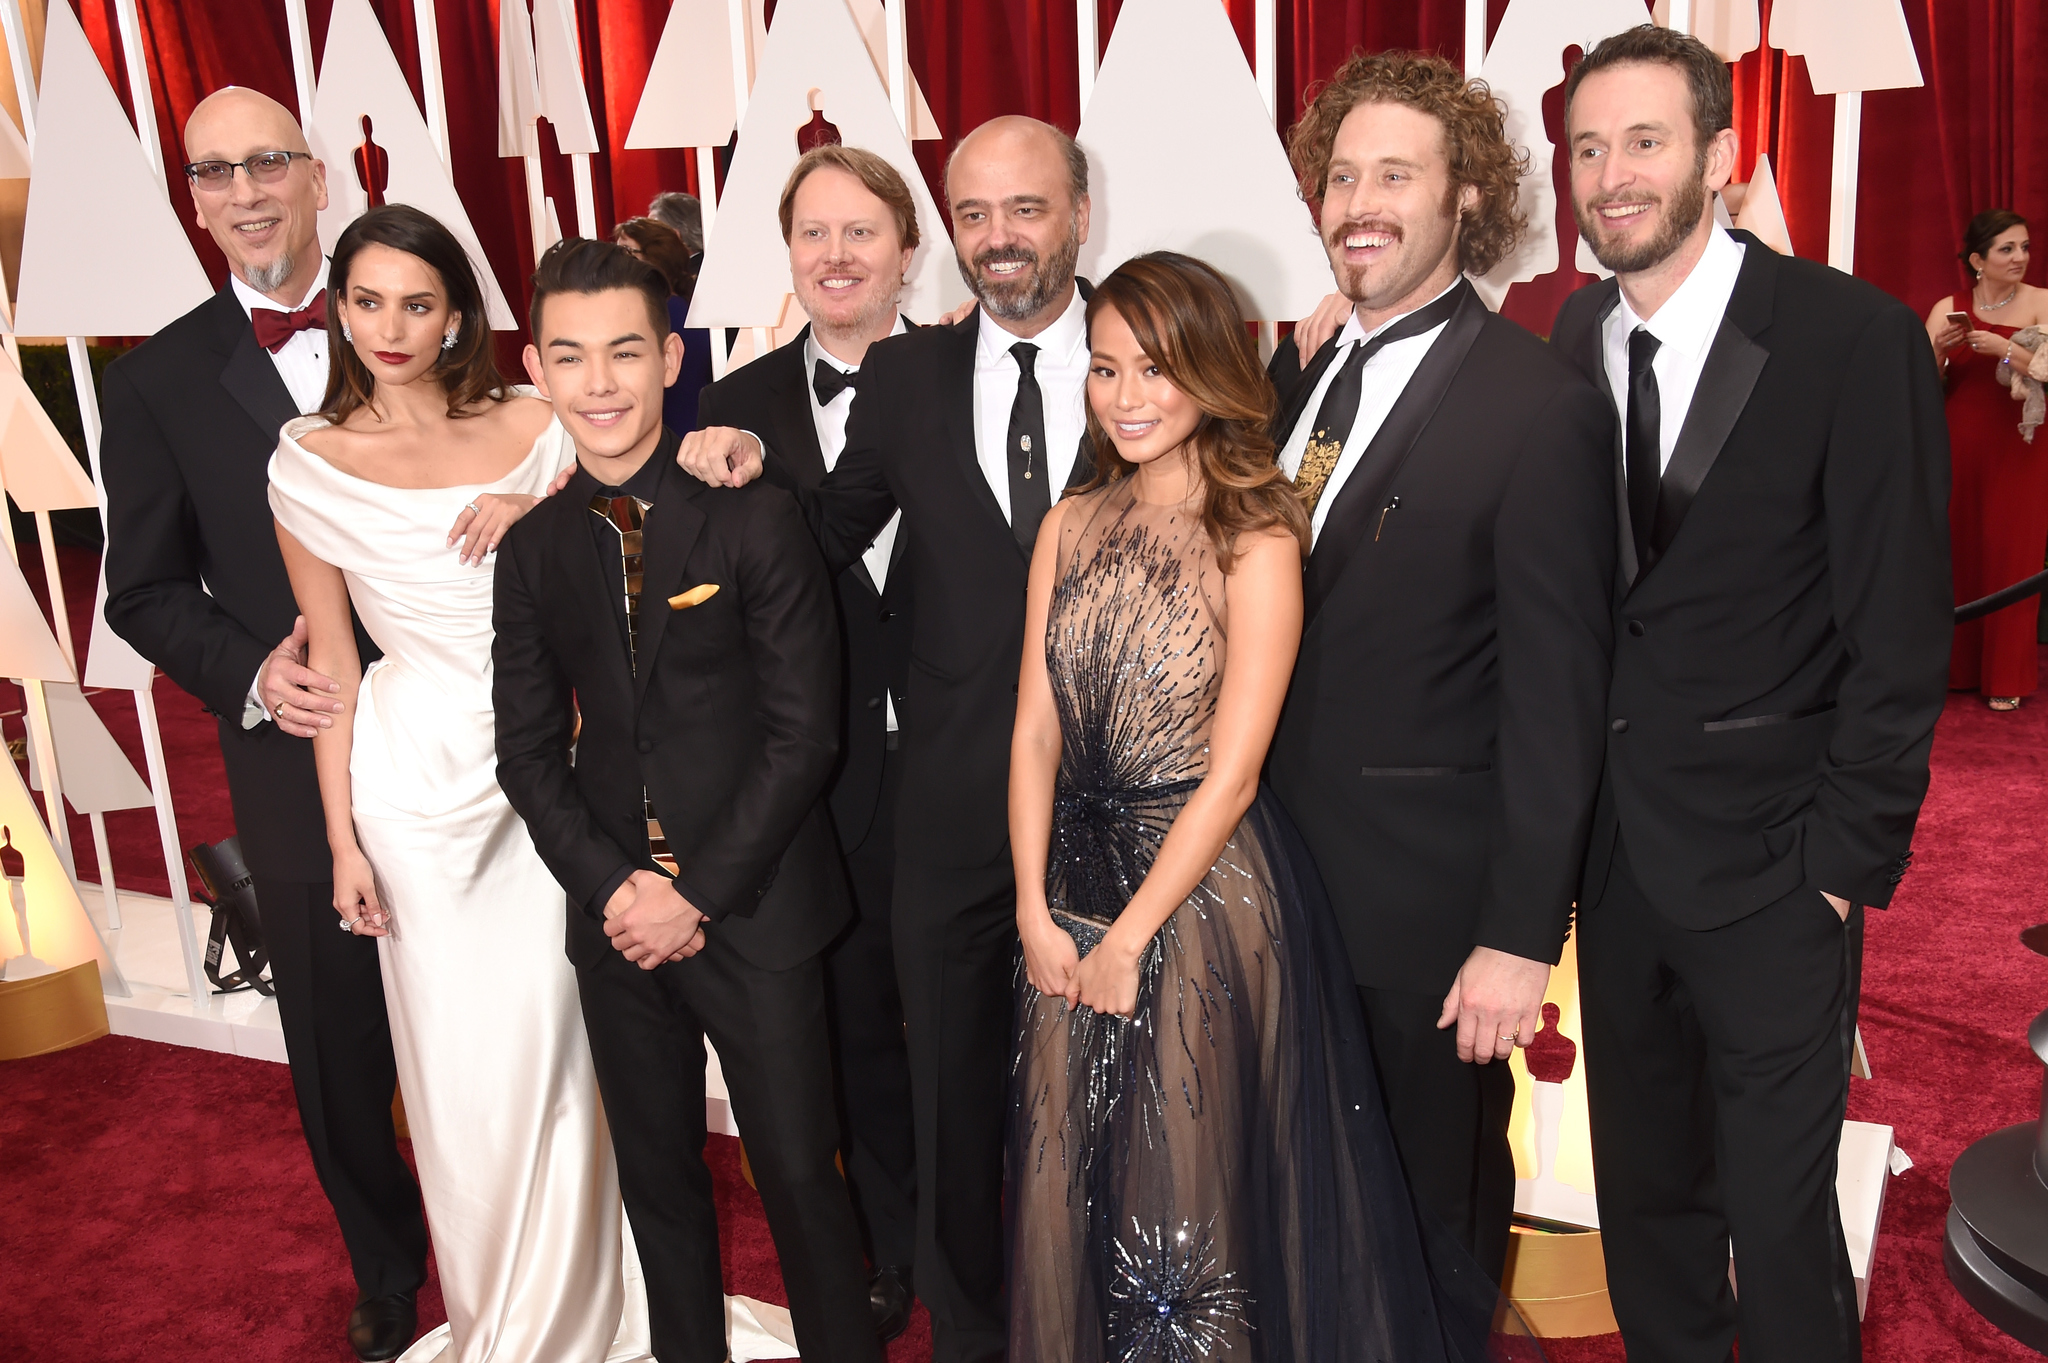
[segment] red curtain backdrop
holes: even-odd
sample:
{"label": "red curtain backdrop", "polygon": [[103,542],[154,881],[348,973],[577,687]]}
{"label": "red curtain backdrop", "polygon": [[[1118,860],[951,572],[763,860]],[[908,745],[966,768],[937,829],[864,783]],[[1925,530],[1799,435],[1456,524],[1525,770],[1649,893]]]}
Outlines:
{"label": "red curtain backdrop", "polygon": [[[1905,10],[1927,85],[1864,96],[1856,271],[1921,311],[1966,280],[1954,258],[1964,223],[1981,208],[2004,205],[2048,221],[2048,139],[2039,132],[2048,109],[2048,14],[2037,0],[1906,0]],[[1074,130],[1079,121],[1075,8],[1071,0],[908,0],[909,58],[947,140],[917,144],[918,157],[936,194],[945,156],[959,134],[1000,113],[1028,113]],[[522,307],[532,257],[521,162],[496,156],[496,0],[436,0],[455,184],[508,297]],[[272,0],[137,0],[167,166],[182,163],[179,129],[199,97],[226,83],[250,85],[296,107],[283,5]],[[655,191],[697,186],[687,153],[622,148],[668,10],[663,0],[576,0],[586,85],[604,154],[592,159],[600,229],[643,211]],[[1744,179],[1761,151],[1771,155],[1795,249],[1804,256],[1826,258],[1834,99],[1812,94],[1802,59],[1763,48],[1736,64],[1736,94]],[[1417,47],[1463,61],[1463,0],[1281,0],[1276,38],[1283,120],[1298,117],[1304,87],[1327,76],[1354,48]],[[1562,296],[1585,280],[1572,267],[1568,202],[1559,195],[1562,269],[1511,291],[1506,314],[1544,333]],[[118,92],[129,100],[112,0],[50,0],[74,5]],[[370,0],[417,96],[418,50],[411,0]],[[575,219],[569,165],[543,128],[543,176],[566,229]],[[1250,60],[1254,0],[1216,0],[1226,5]],[[224,261],[188,215],[187,228],[212,278],[224,278]],[[307,0],[317,62],[333,0]],[[1098,40],[1107,44],[1122,0],[1097,0]],[[1545,100],[1553,142],[1561,143],[1561,86]],[[1497,27],[1507,0],[1489,0],[1490,25]],[[172,198],[184,209],[186,190],[173,169]],[[1766,34],[1772,0],[1761,0]]]}

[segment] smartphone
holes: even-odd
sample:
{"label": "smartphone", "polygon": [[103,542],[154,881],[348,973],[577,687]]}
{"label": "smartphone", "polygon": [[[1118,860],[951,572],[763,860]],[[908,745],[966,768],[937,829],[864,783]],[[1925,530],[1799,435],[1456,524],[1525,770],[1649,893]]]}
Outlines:
{"label": "smartphone", "polygon": [[1969,327],[1969,317],[1967,313],[1958,311],[1952,311],[1946,314],[1946,320],[1949,324]]}

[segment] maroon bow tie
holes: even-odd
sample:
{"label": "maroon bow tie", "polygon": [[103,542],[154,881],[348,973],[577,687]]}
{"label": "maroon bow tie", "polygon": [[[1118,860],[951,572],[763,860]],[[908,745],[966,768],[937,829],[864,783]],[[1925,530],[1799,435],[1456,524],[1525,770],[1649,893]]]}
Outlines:
{"label": "maroon bow tie", "polygon": [[327,321],[327,293],[323,288],[306,306],[291,311],[269,308],[252,308],[251,319],[256,340],[272,354],[279,352],[297,332],[313,329],[325,329]]}

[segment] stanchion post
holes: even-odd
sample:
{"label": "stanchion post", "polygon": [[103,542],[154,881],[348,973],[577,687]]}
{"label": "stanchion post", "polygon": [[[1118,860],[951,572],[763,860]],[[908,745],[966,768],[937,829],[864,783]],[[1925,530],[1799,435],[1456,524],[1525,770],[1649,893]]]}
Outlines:
{"label": "stanchion post", "polygon": [[1855,235],[1858,189],[1862,96],[1862,91],[1844,91],[1836,94],[1833,145],[1828,251],[1828,264],[1846,273],[1854,274]]}

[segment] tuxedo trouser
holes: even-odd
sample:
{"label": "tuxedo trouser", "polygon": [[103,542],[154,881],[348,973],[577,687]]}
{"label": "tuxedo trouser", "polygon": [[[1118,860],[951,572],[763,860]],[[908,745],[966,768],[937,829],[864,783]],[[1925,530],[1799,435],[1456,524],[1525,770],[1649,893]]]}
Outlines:
{"label": "tuxedo trouser", "polygon": [[428,1239],[418,1188],[398,1148],[391,1113],[396,1074],[376,938],[339,932],[331,882],[301,883],[256,876],[254,884],[298,1109],[315,1171],[334,1210],[361,1295],[378,1296],[415,1291],[425,1280]]}
{"label": "tuxedo trouser", "polygon": [[855,918],[824,956],[837,1077],[843,1156],[866,1251],[875,1268],[911,1266],[916,1242],[916,1172],[911,1076],[891,930],[895,861],[894,807],[902,771],[898,754],[885,752],[878,804],[865,841],[844,857],[855,906]]}
{"label": "tuxedo trouser", "polygon": [[1844,923],[1814,887],[1804,887],[1727,926],[1701,931],[1678,927],[1658,912],[1635,878],[1618,841],[1607,884],[1595,907],[1579,915],[1579,963],[1595,1179],[1612,1304],[1632,1363],[1726,1363],[1739,1335],[1743,1363],[1851,1363],[1861,1357],[1857,1298],[1834,1189],[1859,989],[1862,908]]}
{"label": "tuxedo trouser", "polygon": [[853,1208],[839,1172],[822,964],[816,957],[781,972],[755,967],[719,938],[713,922],[700,953],[647,971],[608,948],[594,964],[576,968],[582,1009],[618,1165],[621,1189],[646,1280],[652,1349],[660,1363],[721,1363],[728,1355],[714,1183],[704,1159],[706,1035],[718,1050],[732,1106],[778,1254],[799,1351],[811,1363],[880,1363]]}
{"label": "tuxedo trouser", "polygon": [[1481,1065],[1458,1059],[1455,1027],[1438,1029],[1444,994],[1362,986],[1359,991],[1390,1126],[1411,1193],[1420,1211],[1450,1233],[1497,1284],[1503,1272],[1514,1207],[1515,1171],[1507,1134],[1514,1096],[1513,1074],[1504,1060]]}
{"label": "tuxedo trouser", "polygon": [[932,1314],[934,1363],[983,1363],[1004,1358],[1007,1342],[1002,1201],[1003,1157],[1017,944],[1014,877],[1008,854],[981,868],[938,867],[899,856],[892,910],[895,954],[909,1041],[917,1163],[917,1244],[914,1262],[918,1295]]}

